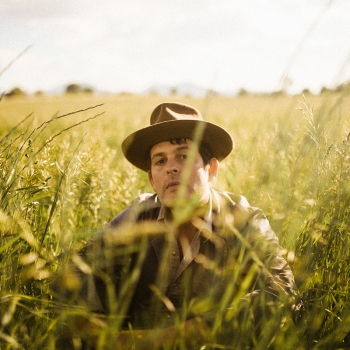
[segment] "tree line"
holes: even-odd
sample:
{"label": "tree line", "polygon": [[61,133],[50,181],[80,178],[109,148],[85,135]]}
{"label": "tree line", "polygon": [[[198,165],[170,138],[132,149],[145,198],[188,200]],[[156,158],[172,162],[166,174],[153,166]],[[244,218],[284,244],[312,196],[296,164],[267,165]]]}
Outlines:
{"label": "tree line", "polygon": [[[95,92],[93,88],[89,86],[75,83],[67,85],[64,90],[64,93],[69,94],[83,94],[87,93],[91,94]],[[350,92],[350,81],[346,82],[338,85],[333,88],[329,88],[324,86],[320,89],[319,94],[332,93],[345,93]],[[244,88],[240,88],[237,94],[238,96],[261,95],[269,95],[274,96],[285,95],[289,94],[285,90],[281,90],[275,91],[268,93],[254,93]],[[28,94],[26,91],[19,87],[14,87],[9,91],[2,94],[2,96],[8,97],[12,97],[27,96]],[[175,87],[171,87],[169,90],[169,94],[175,95],[178,93],[178,89]],[[313,94],[307,87],[300,92],[303,94]],[[33,94],[39,96],[44,95],[44,91],[38,90]],[[220,95],[221,93],[215,92],[216,95]]]}

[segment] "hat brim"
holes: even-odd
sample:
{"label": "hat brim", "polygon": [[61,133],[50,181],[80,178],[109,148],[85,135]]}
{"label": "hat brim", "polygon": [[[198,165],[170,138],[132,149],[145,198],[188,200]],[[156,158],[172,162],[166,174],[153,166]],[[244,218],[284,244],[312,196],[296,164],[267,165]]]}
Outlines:
{"label": "hat brim", "polygon": [[151,125],[135,132],[128,136],[122,143],[122,151],[127,160],[137,167],[147,172],[150,168],[149,161],[149,153],[151,148],[156,144],[165,141],[178,138],[188,138],[194,140],[198,140],[199,143],[205,143],[211,151],[213,156],[220,161],[227,157],[234,147],[234,141],[230,134],[225,130],[219,126],[206,121],[190,120],[176,120],[172,121],[167,121]]}

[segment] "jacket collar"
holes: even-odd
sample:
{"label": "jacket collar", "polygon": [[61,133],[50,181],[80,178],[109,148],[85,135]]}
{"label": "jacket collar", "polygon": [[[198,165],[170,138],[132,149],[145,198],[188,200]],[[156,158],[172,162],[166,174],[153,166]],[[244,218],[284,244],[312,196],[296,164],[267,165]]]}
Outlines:
{"label": "jacket collar", "polygon": [[[227,196],[223,193],[214,189],[211,189],[209,208],[202,226],[201,234],[204,241],[211,241],[219,251],[220,250],[224,256],[227,249],[225,236],[226,236],[223,223],[225,222],[224,211],[223,209],[229,204],[233,209],[236,204]],[[158,260],[161,260],[163,251],[165,249],[166,239],[166,235],[167,234],[155,237],[151,240],[151,244],[157,256]],[[162,221],[166,224],[170,213],[170,209],[162,205],[160,208],[157,221]]]}

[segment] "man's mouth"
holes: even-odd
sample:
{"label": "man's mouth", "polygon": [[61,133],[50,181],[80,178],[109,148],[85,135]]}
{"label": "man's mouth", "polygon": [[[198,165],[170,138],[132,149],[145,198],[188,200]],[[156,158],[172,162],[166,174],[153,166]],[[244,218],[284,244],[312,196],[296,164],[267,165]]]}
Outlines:
{"label": "man's mouth", "polygon": [[166,186],[166,189],[170,189],[178,187],[180,184],[180,182],[176,180],[174,180],[169,182],[168,182]]}

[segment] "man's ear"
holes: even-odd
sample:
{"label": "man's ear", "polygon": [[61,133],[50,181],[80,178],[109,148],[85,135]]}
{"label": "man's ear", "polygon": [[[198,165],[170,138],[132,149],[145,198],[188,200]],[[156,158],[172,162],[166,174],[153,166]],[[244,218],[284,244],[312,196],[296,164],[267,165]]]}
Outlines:
{"label": "man's ear", "polygon": [[219,161],[215,158],[211,158],[211,159],[208,164],[209,166],[208,173],[209,171],[209,181],[212,181],[217,177],[219,169]]}

